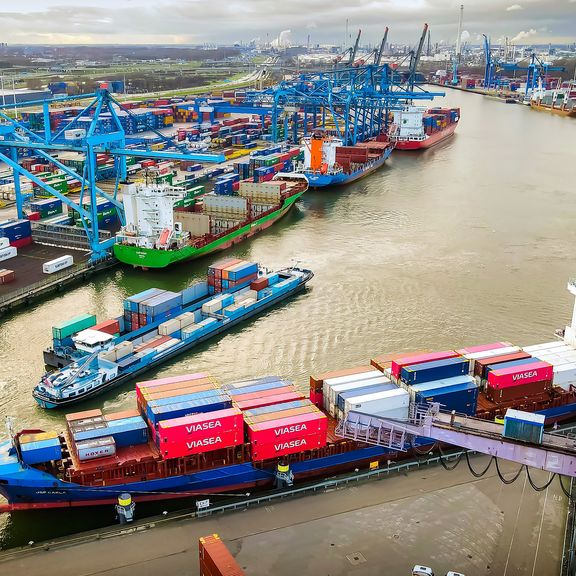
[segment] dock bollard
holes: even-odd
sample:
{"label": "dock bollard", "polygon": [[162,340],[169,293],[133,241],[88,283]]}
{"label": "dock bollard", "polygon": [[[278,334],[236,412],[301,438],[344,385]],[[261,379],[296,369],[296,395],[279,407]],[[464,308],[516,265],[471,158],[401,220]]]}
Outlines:
{"label": "dock bollard", "polygon": [[116,509],[118,517],[120,524],[124,524],[132,522],[134,519],[135,504],[132,500],[132,496],[128,493],[123,493],[118,496],[118,504],[116,505]]}

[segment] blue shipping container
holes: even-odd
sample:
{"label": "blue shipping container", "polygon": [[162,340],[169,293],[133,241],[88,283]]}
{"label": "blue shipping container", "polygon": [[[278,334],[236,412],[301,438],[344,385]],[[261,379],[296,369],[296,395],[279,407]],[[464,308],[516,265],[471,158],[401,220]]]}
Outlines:
{"label": "blue shipping container", "polygon": [[[46,446],[34,449],[30,449],[22,450],[22,459],[26,464],[30,465],[47,462],[54,460],[60,460],[62,457],[62,453],[59,441],[57,445]],[[33,444],[40,444],[35,442]]]}
{"label": "blue shipping container", "polygon": [[402,368],[401,375],[401,379],[408,384],[444,379],[469,373],[469,360],[457,357],[443,360],[412,365]]}
{"label": "blue shipping container", "polygon": [[227,389],[227,392],[232,396],[240,394],[246,394],[256,392],[284,387],[291,385],[291,382],[284,380],[277,380],[277,381],[261,383],[256,385],[238,388]]}
{"label": "blue shipping container", "polygon": [[149,421],[152,425],[156,426],[160,421],[184,416],[197,413],[203,413],[226,409],[233,407],[230,398],[226,395],[213,396],[213,397],[159,407],[157,413],[153,414]]}
{"label": "blue shipping container", "polygon": [[496,370],[511,367],[527,364],[529,364],[539,361],[531,356],[530,358],[527,358],[508,362],[504,362],[490,365],[486,366],[486,378],[491,370]]}

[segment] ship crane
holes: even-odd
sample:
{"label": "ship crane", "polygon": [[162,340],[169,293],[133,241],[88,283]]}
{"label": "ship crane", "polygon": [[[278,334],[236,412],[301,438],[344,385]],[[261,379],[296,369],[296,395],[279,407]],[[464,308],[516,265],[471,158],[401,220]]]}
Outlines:
{"label": "ship crane", "polygon": [[429,438],[439,442],[461,447],[495,457],[519,463],[528,467],[538,468],[554,474],[576,477],[576,440],[557,434],[543,433],[540,443],[525,442],[503,436],[503,425],[497,423],[461,415],[440,412],[440,404],[434,403],[427,406],[412,406],[411,417],[406,421],[395,420],[351,411],[339,423],[335,433],[345,438],[368,444],[381,446],[394,451],[406,451],[411,448],[416,437]]}

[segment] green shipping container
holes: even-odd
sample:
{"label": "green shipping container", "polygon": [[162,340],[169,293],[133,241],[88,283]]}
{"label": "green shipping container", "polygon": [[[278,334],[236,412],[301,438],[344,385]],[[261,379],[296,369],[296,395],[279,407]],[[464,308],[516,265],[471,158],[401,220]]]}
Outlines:
{"label": "green shipping container", "polygon": [[80,331],[96,325],[96,316],[89,314],[83,314],[62,322],[52,328],[53,338],[61,340],[70,336]]}

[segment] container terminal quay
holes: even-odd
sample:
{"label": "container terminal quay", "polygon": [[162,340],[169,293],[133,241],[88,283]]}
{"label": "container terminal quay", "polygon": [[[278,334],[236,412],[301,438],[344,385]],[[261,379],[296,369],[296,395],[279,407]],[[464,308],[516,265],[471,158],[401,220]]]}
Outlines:
{"label": "container terminal quay", "polygon": [[576,281],[572,276],[576,205],[569,188],[576,97],[574,44],[532,42],[540,31],[495,41],[497,30],[467,30],[467,11],[454,9],[451,38],[440,41],[443,26],[412,22],[410,38],[394,26],[350,31],[342,45],[316,44],[312,27],[303,45],[287,30],[273,40],[221,45],[157,47],[88,45],[70,48],[0,46],[0,359],[0,415],[7,425],[0,437],[0,571],[30,574],[280,574],[545,575],[576,574]]}

